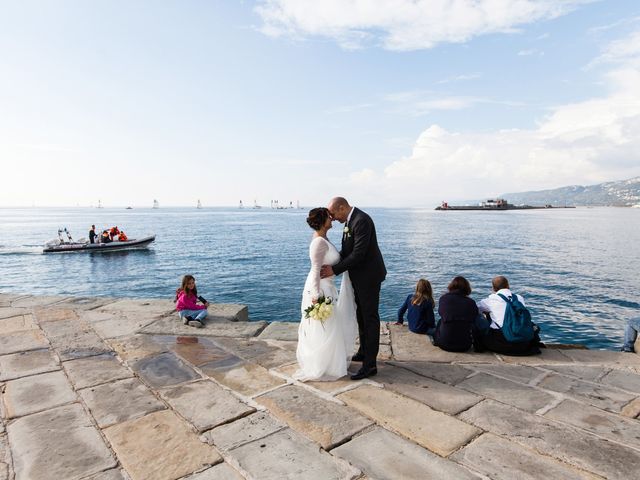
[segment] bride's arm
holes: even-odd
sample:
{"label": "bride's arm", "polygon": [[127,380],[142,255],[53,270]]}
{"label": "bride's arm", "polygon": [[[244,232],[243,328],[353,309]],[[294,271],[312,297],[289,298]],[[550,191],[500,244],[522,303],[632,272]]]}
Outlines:
{"label": "bride's arm", "polygon": [[313,240],[310,246],[311,271],[312,275],[311,289],[310,294],[315,304],[315,302],[321,294],[320,289],[320,273],[324,258],[329,247],[327,243],[319,238]]}

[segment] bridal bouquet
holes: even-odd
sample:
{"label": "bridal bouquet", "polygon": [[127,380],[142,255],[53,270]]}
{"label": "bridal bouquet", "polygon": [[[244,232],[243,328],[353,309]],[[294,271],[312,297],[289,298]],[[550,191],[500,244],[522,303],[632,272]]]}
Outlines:
{"label": "bridal bouquet", "polygon": [[321,321],[322,322],[331,316],[333,308],[333,300],[331,297],[319,296],[317,303],[311,305],[305,309],[305,318],[309,318]]}

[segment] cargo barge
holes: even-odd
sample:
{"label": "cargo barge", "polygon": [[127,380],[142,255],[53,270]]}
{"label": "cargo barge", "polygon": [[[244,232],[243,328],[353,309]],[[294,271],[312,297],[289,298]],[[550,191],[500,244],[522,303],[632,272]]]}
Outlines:
{"label": "cargo barge", "polygon": [[466,210],[495,211],[518,210],[543,209],[574,208],[574,206],[554,206],[549,204],[542,206],[520,205],[515,205],[508,203],[506,199],[501,199],[499,198],[494,200],[490,199],[477,205],[464,205],[460,206],[456,205],[450,205],[446,202],[443,201],[441,205],[435,208],[435,210]]}

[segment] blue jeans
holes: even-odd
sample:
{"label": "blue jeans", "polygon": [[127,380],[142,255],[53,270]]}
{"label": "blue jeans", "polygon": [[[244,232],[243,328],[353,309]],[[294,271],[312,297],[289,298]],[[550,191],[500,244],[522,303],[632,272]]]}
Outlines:
{"label": "blue jeans", "polygon": [[633,351],[634,349],[634,344],[637,338],[638,334],[640,330],[640,317],[630,318],[625,328],[625,331],[623,349]]}
{"label": "blue jeans", "polygon": [[205,309],[201,309],[203,310],[182,310],[178,312],[180,318],[184,320],[184,317],[188,316],[192,317],[193,320],[196,320],[202,322],[207,317],[208,313],[209,312]]}

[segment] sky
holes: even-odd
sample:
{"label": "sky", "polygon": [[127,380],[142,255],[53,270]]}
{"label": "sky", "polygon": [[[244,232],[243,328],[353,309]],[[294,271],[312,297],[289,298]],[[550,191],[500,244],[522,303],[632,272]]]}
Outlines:
{"label": "sky", "polygon": [[99,199],[104,206],[150,207],[156,198],[161,206],[218,206],[293,201],[305,206],[322,206],[338,194],[361,206],[432,207],[443,201],[489,198],[506,193],[625,179],[640,175],[640,3],[634,0],[292,0],[70,1],[0,0],[0,206],[95,206]]}

